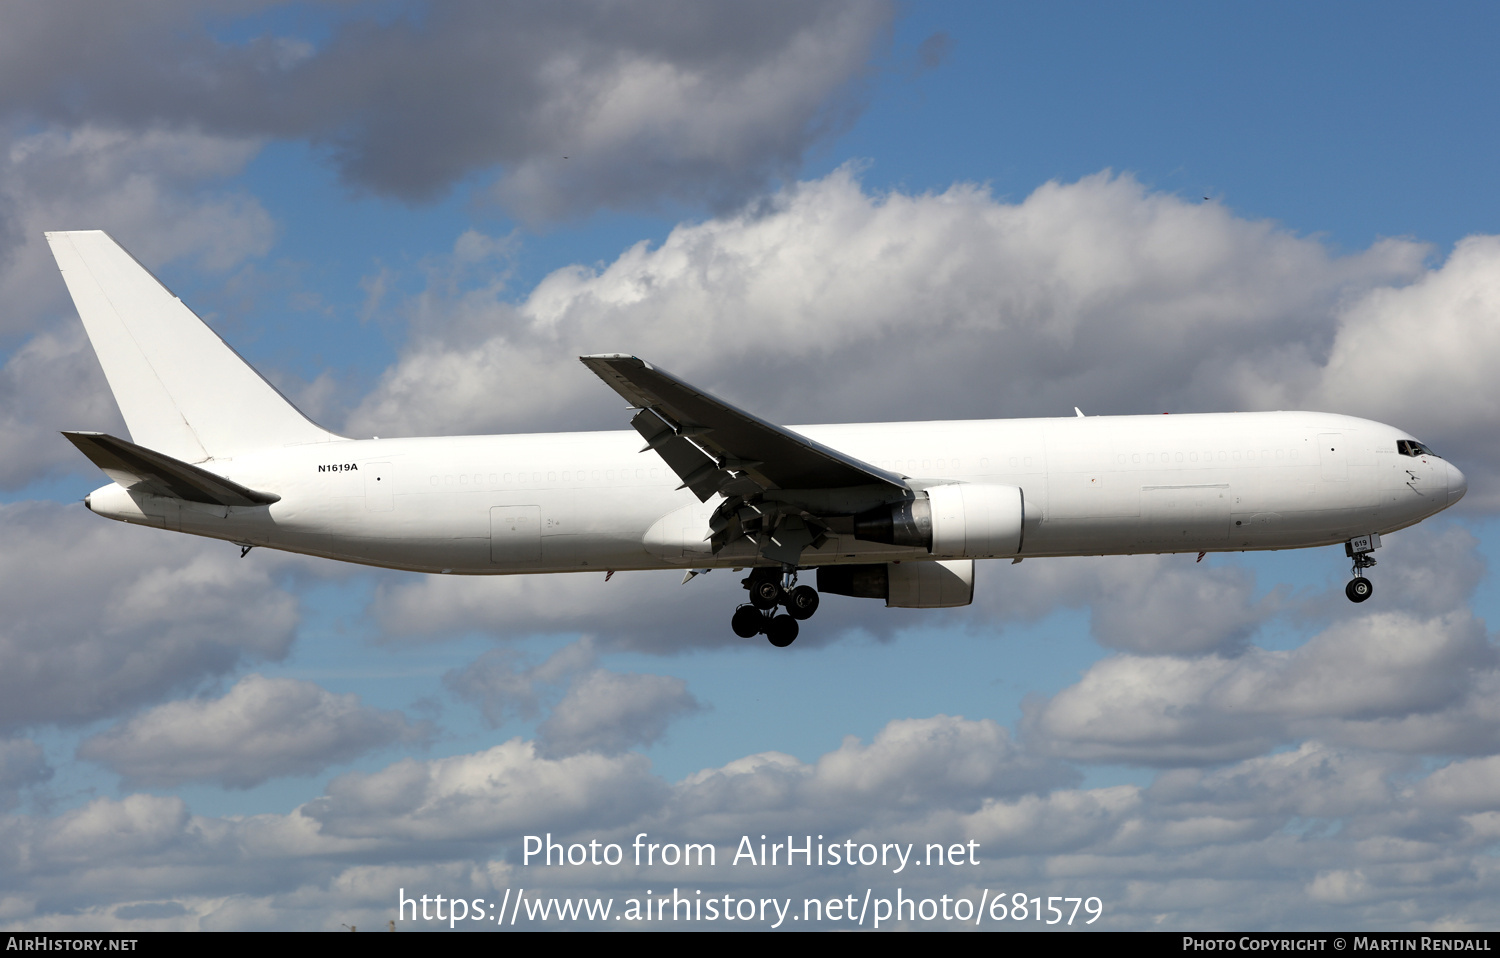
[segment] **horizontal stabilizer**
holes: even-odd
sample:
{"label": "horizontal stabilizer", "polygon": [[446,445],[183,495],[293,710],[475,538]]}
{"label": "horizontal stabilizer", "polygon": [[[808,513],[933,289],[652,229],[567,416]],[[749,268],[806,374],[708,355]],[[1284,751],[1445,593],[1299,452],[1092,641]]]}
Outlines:
{"label": "horizontal stabilizer", "polygon": [[86,456],[119,485],[127,489],[139,489],[159,496],[226,506],[250,506],[274,503],[281,499],[278,495],[249,489],[204,469],[115,437],[95,432],[63,431],[64,435]]}

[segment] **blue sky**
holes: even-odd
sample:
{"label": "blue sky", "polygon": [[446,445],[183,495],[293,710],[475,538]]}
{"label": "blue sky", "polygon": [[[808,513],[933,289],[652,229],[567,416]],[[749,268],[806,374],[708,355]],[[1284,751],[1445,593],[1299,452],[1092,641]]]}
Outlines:
{"label": "blue sky", "polygon": [[[728,846],[750,830],[983,843],[989,863],[976,882],[1101,896],[1107,928],[1493,928],[1500,818],[1500,658],[1486,623],[1493,609],[1500,314],[1494,8],[1480,4],[770,4],[755,8],[587,4],[254,3],[231,11],[173,0],[129,16],[82,1],[16,11],[0,50],[0,292],[0,445],[0,602],[0,862],[0,926],[37,930],[375,927],[394,917],[396,888],[497,899],[511,886],[624,898],[677,876],[597,869],[582,877],[519,864],[519,836],[540,831],[618,841],[642,830]],[[619,402],[575,362],[579,353],[629,349],[772,420],[798,422],[1317,408],[1408,427],[1466,470],[1472,491],[1458,508],[1388,539],[1371,604],[1346,603],[1342,551],[982,562],[972,608],[915,612],[833,597],[791,650],[732,638],[733,574],[434,581],[117,527],[76,506],[103,478],[55,433],[62,428],[124,430],[39,232],[105,227],[317,420],[350,436],[624,428]],[[787,871],[762,886],[799,900],[885,879]],[[968,892],[952,875],[922,876],[924,894]],[[723,868],[692,878],[727,891],[745,884]]]}

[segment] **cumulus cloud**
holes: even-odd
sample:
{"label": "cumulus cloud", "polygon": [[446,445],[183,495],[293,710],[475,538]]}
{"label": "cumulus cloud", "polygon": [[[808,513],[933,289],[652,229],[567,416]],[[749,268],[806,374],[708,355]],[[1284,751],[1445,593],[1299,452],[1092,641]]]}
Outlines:
{"label": "cumulus cloud", "polygon": [[304,806],[303,813],[319,823],[322,831],[335,836],[440,841],[489,841],[547,829],[570,830],[584,824],[605,829],[630,819],[658,800],[665,786],[649,774],[649,763],[641,755],[606,756],[588,753],[556,759],[539,758],[533,745],[515,738],[481,753],[421,762],[408,758],[374,774],[348,773],[330,783],[327,795]]}
{"label": "cumulus cloud", "polygon": [[380,426],[416,433],[497,431],[622,423],[616,399],[575,364],[577,354],[615,350],[637,353],[768,418],[782,422],[1055,415],[1081,405],[1090,413],[1230,409],[1279,402],[1285,396],[1245,395],[1243,369],[1288,368],[1312,383],[1312,361],[1289,364],[1290,357],[1324,353],[1336,333],[1335,309],[1349,293],[1419,276],[1425,246],[1388,240],[1354,256],[1334,257],[1321,243],[1235,217],[1226,209],[1149,192],[1130,177],[1099,174],[1071,184],[1049,183],[1018,204],[1001,201],[975,185],[957,185],[937,195],[870,194],[846,168],[779,193],[752,211],[676,228],[658,249],[640,243],[600,270],[573,267],[553,272],[516,306],[467,298],[453,300],[453,344],[435,327],[416,340],[352,419],[356,434]]}
{"label": "cumulus cloud", "polygon": [[594,667],[596,659],[593,639],[586,637],[568,645],[538,665],[523,666],[520,655],[509,649],[493,649],[465,668],[452,670],[444,678],[444,685],[479,707],[486,723],[494,729],[513,717],[530,718],[548,712],[538,731],[537,745],[544,757],[555,758],[589,750],[614,755],[634,746],[652,744],[663,736],[671,721],[704,708],[687,690],[684,680],[663,675],[625,674]]}
{"label": "cumulus cloud", "polygon": [[679,678],[648,674],[625,674],[596,668],[574,679],[567,693],[538,729],[538,743],[545,754],[556,756],[588,751],[617,754],[633,747],[653,744],[664,735],[669,724],[680,717],[703,709],[703,705],[687,689],[686,682]]}
{"label": "cumulus cloud", "polygon": [[18,803],[20,790],[38,785],[50,779],[54,771],[46,760],[43,750],[33,741],[22,739],[0,740],[0,810],[12,809]]}
{"label": "cumulus cloud", "polygon": [[1029,741],[1046,751],[1086,761],[1127,762],[1163,766],[1230,761],[1262,753],[1280,743],[1316,737],[1330,742],[1407,752],[1486,752],[1500,747],[1499,713],[1488,705],[1499,678],[1497,653],[1480,624],[1464,611],[1423,619],[1399,611],[1358,617],[1332,626],[1295,651],[1277,652],[1254,648],[1235,658],[1216,655],[1191,660],[1171,657],[1114,656],[1093,665],[1078,683],[1047,699],[1028,702],[1025,726]]}
{"label": "cumulus cloud", "polygon": [[72,330],[39,332],[8,357],[0,372],[0,488],[16,488],[51,473],[95,469],[58,433],[65,429],[88,429],[123,436],[128,434],[118,409],[109,392],[100,367],[79,324]]}
{"label": "cumulus cloud", "polygon": [[48,475],[90,467],[56,431],[81,428],[127,434],[42,234],[50,229],[106,229],[152,267],[185,258],[208,270],[223,271],[267,250],[273,233],[269,216],[257,200],[237,190],[216,188],[222,179],[239,171],[257,148],[255,143],[209,136],[202,133],[153,130],[131,133],[94,127],[67,130],[51,128],[12,137],[0,159],[0,293],[8,307],[0,316],[0,337],[27,337],[6,357],[0,377],[0,485],[12,489]]}
{"label": "cumulus cloud", "polygon": [[[1191,204],[1111,173],[1042,186],[1021,202],[1005,202],[970,184],[933,194],[871,193],[849,168],[780,192],[749,211],[676,228],[657,249],[639,243],[602,268],[570,267],[547,276],[518,304],[493,283],[448,290],[438,281],[408,308],[420,321],[400,359],[349,419],[352,434],[440,434],[621,427],[625,418],[613,396],[575,363],[580,353],[634,352],[769,419],[785,422],[1066,415],[1077,404],[1091,414],[1310,408],[1380,417],[1427,434],[1475,476],[1470,499],[1489,502],[1486,464],[1500,464],[1500,450],[1484,438],[1485,405],[1433,399],[1416,370],[1440,370],[1458,362],[1456,379],[1479,391],[1491,350],[1475,347],[1462,330],[1500,327],[1485,284],[1496,272],[1500,246],[1478,237],[1464,242],[1443,264],[1427,267],[1428,246],[1386,239],[1352,255],[1336,255],[1319,240],[1296,236],[1269,223],[1244,220],[1218,204]],[[1355,343],[1378,343],[1384,351],[1354,362]],[[1403,369],[1386,385],[1381,369]]]}
{"label": "cumulus cloud", "polygon": [[650,4],[474,2],[351,5],[333,15],[327,40],[260,34],[244,42],[224,42],[211,33],[210,17],[232,30],[270,3],[244,3],[226,12],[191,0],[167,0],[120,9],[73,1],[14,10],[0,52],[0,112],[59,123],[202,130],[227,137],[304,139],[324,149],[347,183],[408,200],[426,200],[472,172],[503,168],[493,193],[517,213],[535,219],[674,200],[735,202],[795,167],[811,144],[858,112],[859,82],[894,13],[885,2],[763,3],[751,9],[664,0]]}
{"label": "cumulus cloud", "polygon": [[[378,584],[370,610],[390,640],[410,640],[482,630],[502,638],[541,633],[583,633],[600,647],[661,652],[740,644],[727,627],[729,610],[745,598],[737,574],[721,571],[682,585],[680,572],[622,572],[605,581],[603,574],[504,576],[481,579],[429,576],[419,580],[389,579]],[[482,678],[481,672],[503,664],[508,673],[514,666],[499,662],[496,652],[463,685],[466,695],[479,696],[482,685],[500,680],[499,672]]]}
{"label": "cumulus cloud", "polygon": [[242,662],[281,658],[288,649],[298,617],[295,599],[273,582],[267,564],[243,563],[230,546],[111,523],[90,514],[81,505],[32,502],[0,507],[0,601],[7,611],[0,633],[0,728],[13,729],[48,723],[76,724],[119,715],[232,670]]}
{"label": "cumulus cloud", "polygon": [[526,666],[519,653],[508,649],[492,649],[465,668],[452,670],[443,677],[445,686],[478,706],[486,723],[496,729],[513,717],[531,718],[540,713],[550,687],[557,687],[579,672],[591,669],[596,659],[592,640],[586,637],[563,648],[538,665]]}
{"label": "cumulus cloud", "polygon": [[315,774],[330,765],[349,761],[371,750],[401,742],[414,743],[432,735],[428,723],[410,724],[401,713],[360,706],[358,695],[335,695],[312,683],[286,678],[268,678],[253,674],[240,680],[221,699],[166,702],[81,742],[78,757],[101,762],[134,785],[171,787],[189,781],[212,781],[231,788],[249,788],[275,777]]}
{"label": "cumulus cloud", "polygon": [[1500,369],[1500,236],[1472,236],[1459,242],[1440,268],[1427,271],[1407,286],[1370,289],[1346,305],[1339,315],[1339,328],[1317,386],[1306,394],[1306,401],[1401,425],[1419,436],[1480,480],[1471,484],[1491,509],[1500,493],[1483,474],[1493,474],[1498,459],[1492,427],[1500,413],[1500,400],[1493,387]]}
{"label": "cumulus cloud", "polygon": [[223,271],[269,249],[273,233],[271,218],[256,198],[222,183],[239,172],[260,147],[254,140],[213,136],[197,131],[176,132],[157,129],[130,131],[89,125],[73,128],[50,127],[10,138],[0,171],[0,291],[9,303],[0,331],[9,335],[38,327],[39,321],[59,314],[72,318],[72,305],[42,233],[62,229],[105,229],[141,259],[155,266],[185,257],[211,271]]}
{"label": "cumulus cloud", "polygon": [[[443,889],[448,896],[491,898],[523,886],[532,894],[625,896],[687,880],[720,893],[824,897],[847,894],[850,879],[919,896],[979,896],[982,887],[1025,887],[1031,895],[1100,895],[1110,928],[1276,923],[1287,928],[1335,925],[1402,929],[1491,924],[1500,876],[1486,862],[1500,827],[1490,758],[1459,761],[1426,773],[1416,759],[1313,742],[1216,768],[1166,770],[1147,786],[1079,787],[1076,773],[1017,744],[994,722],[938,716],[891,722],[867,743],[853,738],[809,763],[778,752],[750,755],[667,784],[649,773],[641,756],[545,758],[519,739],[474,754],[396,763],[378,772],[337,777],[322,798],[286,813],[217,819],[193,815],[181,799],[141,795],[96,800],[57,815],[0,817],[1,926],[52,929],[98,919],[143,928],[379,927],[392,913],[399,888]],[[762,832],[773,842],[812,833],[831,843],[913,842],[919,861],[928,844],[974,843],[975,864],[956,867],[799,868],[730,866],[743,834],[756,845]],[[657,842],[708,841],[719,848],[715,867],[635,866],[629,852],[618,868],[521,864],[521,837],[549,833],[556,842],[631,842],[640,833]]]}
{"label": "cumulus cloud", "polygon": [[[787,796],[789,806],[805,803],[825,814],[836,808],[851,814],[847,828],[862,814],[941,803],[951,808],[977,804],[985,797],[1022,794],[1076,781],[1076,773],[1061,765],[1031,756],[1013,743],[1007,730],[993,721],[941,715],[930,718],[895,720],[887,724],[868,745],[848,735],[837,750],[824,755],[811,767],[796,765],[805,774],[794,795]],[[691,780],[693,791],[724,783],[702,773]],[[774,766],[762,764],[745,769],[724,769],[723,775],[763,773]]]}

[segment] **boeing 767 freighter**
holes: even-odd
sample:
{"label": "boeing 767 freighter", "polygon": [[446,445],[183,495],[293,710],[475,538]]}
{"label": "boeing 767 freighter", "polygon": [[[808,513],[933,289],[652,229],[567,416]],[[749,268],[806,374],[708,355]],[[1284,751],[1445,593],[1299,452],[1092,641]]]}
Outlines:
{"label": "boeing 767 freighter", "polygon": [[[633,431],[352,440],[312,423],[105,232],[49,232],[49,242],[130,433],[130,441],[96,432],[64,434],[113,481],[84,499],[91,511],[110,518],[233,542],[401,570],[472,575],[662,569],[745,569],[749,599],[731,617],[735,633],[787,646],[824,593],[883,599],[888,607],[939,608],[971,603],[975,559],[1289,549],[1344,543],[1354,571],[1346,595],[1357,603],[1372,595],[1367,570],[1382,536],[1416,523],[1458,501],[1467,489],[1463,474],[1400,428],[1326,412],[1283,412],[856,424],[785,427],[766,422],[629,354],[584,355],[581,362],[628,403]],[[816,588],[797,579],[815,569]]]}

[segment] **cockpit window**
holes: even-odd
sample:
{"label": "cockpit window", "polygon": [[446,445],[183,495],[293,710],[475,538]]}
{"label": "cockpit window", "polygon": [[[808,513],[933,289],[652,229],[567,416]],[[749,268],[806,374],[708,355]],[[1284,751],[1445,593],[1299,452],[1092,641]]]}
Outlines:
{"label": "cockpit window", "polygon": [[1397,441],[1397,449],[1400,454],[1411,457],[1424,456],[1430,456],[1436,458],[1442,458],[1429,448],[1414,440],[1404,440]]}

